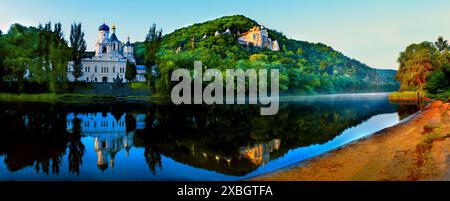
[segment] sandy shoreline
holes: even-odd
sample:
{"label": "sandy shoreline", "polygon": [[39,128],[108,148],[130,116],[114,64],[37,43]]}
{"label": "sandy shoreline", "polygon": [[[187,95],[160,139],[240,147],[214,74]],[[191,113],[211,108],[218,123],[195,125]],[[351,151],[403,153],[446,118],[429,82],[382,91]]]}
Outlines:
{"label": "sandy shoreline", "polygon": [[420,112],[406,121],[378,132],[370,137],[361,140],[325,154],[272,173],[258,176],[249,180],[263,181],[265,180],[272,181],[355,181],[353,180],[366,181],[401,180],[401,181],[416,180],[450,180],[450,104],[439,101],[434,101]]}

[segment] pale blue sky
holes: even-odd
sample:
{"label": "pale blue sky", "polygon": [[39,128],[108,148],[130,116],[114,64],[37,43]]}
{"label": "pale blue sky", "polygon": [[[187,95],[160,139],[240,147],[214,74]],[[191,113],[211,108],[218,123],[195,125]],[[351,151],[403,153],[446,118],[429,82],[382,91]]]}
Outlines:
{"label": "pale blue sky", "polygon": [[40,22],[50,21],[62,23],[67,37],[70,25],[73,21],[82,22],[88,45],[88,49],[92,50],[96,39],[98,27],[105,19],[108,24],[116,23],[118,36],[122,41],[129,35],[132,41],[140,41],[144,39],[150,25],[154,22],[163,28],[165,34],[178,28],[195,23],[227,15],[242,14],[254,19],[265,26],[279,30],[291,38],[313,42],[321,42],[331,46],[347,55],[373,67],[397,69],[396,57],[409,43],[433,40],[440,35],[450,39],[450,1],[442,0],[326,0],[286,0],[282,1],[268,0],[248,0],[244,1],[234,0],[142,0],[66,0],[62,1],[50,0],[0,0],[0,29],[5,32],[12,23],[16,22],[26,25],[36,25]]}

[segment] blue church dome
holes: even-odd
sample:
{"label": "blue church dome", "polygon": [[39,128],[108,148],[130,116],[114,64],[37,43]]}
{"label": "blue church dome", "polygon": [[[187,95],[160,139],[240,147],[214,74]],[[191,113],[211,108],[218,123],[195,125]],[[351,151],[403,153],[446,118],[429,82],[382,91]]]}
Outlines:
{"label": "blue church dome", "polygon": [[99,27],[99,31],[109,31],[110,30],[109,26],[104,23],[100,26]]}

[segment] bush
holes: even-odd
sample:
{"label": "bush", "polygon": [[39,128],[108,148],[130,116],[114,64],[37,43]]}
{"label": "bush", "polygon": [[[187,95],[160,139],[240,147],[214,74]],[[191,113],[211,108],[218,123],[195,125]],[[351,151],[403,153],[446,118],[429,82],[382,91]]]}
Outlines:
{"label": "bush", "polygon": [[444,92],[448,87],[449,85],[449,81],[444,72],[440,70],[438,71],[437,71],[430,73],[427,77],[426,89],[427,89],[429,93],[435,94]]}

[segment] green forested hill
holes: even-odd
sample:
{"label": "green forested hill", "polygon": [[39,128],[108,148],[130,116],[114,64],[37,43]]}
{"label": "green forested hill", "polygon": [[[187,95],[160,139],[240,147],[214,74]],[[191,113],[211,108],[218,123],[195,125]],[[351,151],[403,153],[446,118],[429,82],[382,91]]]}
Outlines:
{"label": "green forested hill", "polygon": [[[193,60],[201,60],[208,68],[217,68],[223,70],[227,68],[240,68],[244,69],[255,68],[280,69],[280,86],[283,93],[333,93],[379,91],[390,91],[397,90],[399,85],[394,79],[396,70],[381,70],[372,68],[358,61],[348,57],[328,46],[320,43],[313,43],[289,39],[280,32],[269,29],[269,37],[279,42],[281,51],[274,52],[270,50],[243,46],[237,43],[238,32],[242,33],[259,24],[253,20],[241,15],[221,17],[217,19],[184,27],[164,36],[157,55],[158,70],[159,75],[156,86],[160,92],[168,91],[173,83],[170,82],[170,72],[177,68],[186,68],[193,69]],[[134,43],[136,56],[138,63],[143,64],[144,56],[144,46],[142,42]],[[222,34],[218,36],[213,36],[216,31],[223,33],[228,27],[231,31],[232,35]],[[208,38],[202,38],[205,34]]]}

